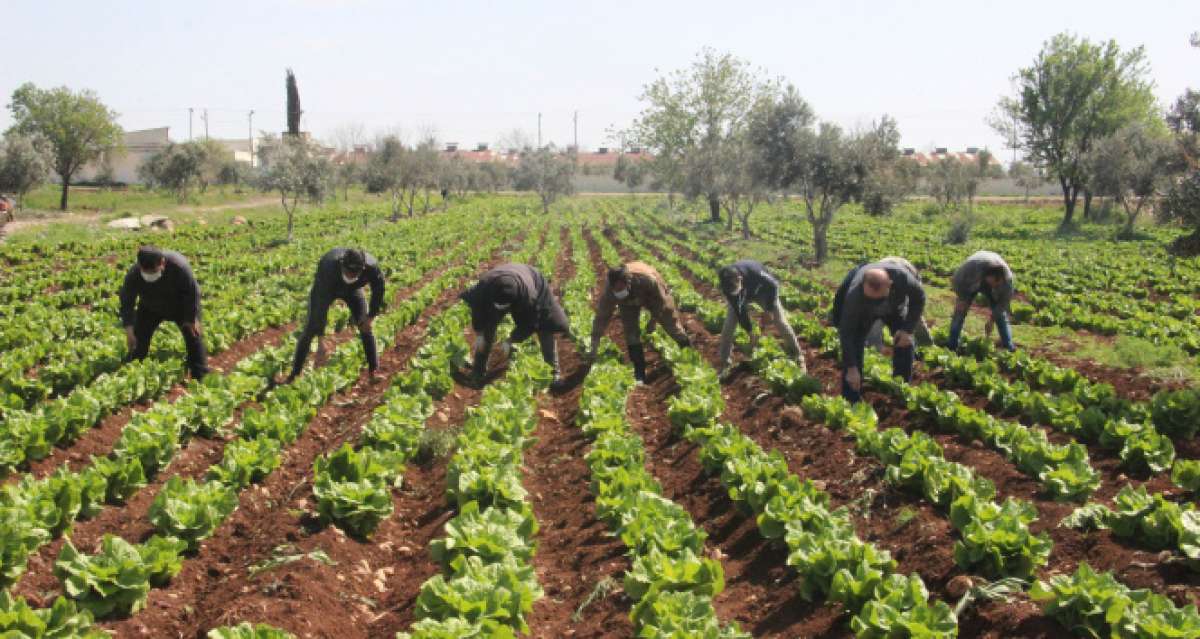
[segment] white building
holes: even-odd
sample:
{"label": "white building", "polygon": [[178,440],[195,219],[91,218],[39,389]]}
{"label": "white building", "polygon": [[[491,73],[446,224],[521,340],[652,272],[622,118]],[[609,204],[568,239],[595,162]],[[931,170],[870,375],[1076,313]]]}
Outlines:
{"label": "white building", "polygon": [[168,135],[169,127],[132,131],[125,131],[123,135],[123,149],[104,156],[98,161],[89,163],[79,170],[73,179],[76,182],[93,181],[102,176],[107,169],[109,179],[114,182],[130,184],[141,183],[137,170],[146,159],[167,147],[171,142]]}

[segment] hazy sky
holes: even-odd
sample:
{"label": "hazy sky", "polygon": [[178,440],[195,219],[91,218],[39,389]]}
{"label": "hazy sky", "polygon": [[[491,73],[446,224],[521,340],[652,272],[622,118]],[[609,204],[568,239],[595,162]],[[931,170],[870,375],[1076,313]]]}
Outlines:
{"label": "hazy sky", "polygon": [[[323,137],[344,123],[362,123],[369,133],[396,129],[411,138],[432,127],[442,141],[493,142],[516,127],[535,135],[540,110],[546,141],[571,143],[573,111],[579,111],[579,142],[589,148],[608,144],[607,129],[626,125],[638,113],[640,88],[663,71],[686,66],[703,45],[730,52],[795,84],[822,117],[853,127],[888,112],[899,120],[904,146],[1003,147],[984,121],[1016,69],[1031,62],[1044,40],[1064,29],[1092,39],[1115,38],[1122,47],[1145,45],[1160,99],[1165,105],[1188,86],[1200,87],[1200,50],[1188,46],[1188,34],[1200,29],[1200,0],[978,1],[722,1],[491,2],[347,0],[129,1],[0,0],[0,93],[5,100],[21,82],[94,89],[129,129],[169,126],[173,140],[188,139],[188,107],[195,107],[194,135],[203,136],[202,110],[207,108],[212,137],[246,137],[248,109],[255,110],[254,129],[284,129],[284,68],[296,70],[304,113],[303,128]],[[11,124],[10,112],[2,110],[0,128]]]}

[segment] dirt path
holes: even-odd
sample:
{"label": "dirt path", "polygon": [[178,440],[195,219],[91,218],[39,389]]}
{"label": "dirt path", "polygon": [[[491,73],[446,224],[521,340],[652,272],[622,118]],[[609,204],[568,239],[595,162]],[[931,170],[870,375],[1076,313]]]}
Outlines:
{"label": "dirt path", "polygon": [[[69,211],[64,214],[55,214],[48,217],[38,218],[21,217],[14,221],[0,226],[0,242],[13,235],[52,224],[100,225],[104,218],[112,215],[111,211],[80,210],[82,211]],[[146,214],[164,215],[170,217],[179,214],[197,215],[227,211],[259,208],[279,203],[278,198],[271,196],[263,196],[242,202],[203,206],[179,206],[153,212],[147,211],[130,217],[139,217]]]}

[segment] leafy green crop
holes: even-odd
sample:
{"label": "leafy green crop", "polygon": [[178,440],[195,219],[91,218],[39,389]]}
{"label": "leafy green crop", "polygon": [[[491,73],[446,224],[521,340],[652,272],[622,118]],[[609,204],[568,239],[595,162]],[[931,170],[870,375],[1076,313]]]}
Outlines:
{"label": "leafy green crop", "polygon": [[65,594],[98,618],[129,615],[143,608],[152,582],[164,582],[179,571],[178,555],[187,546],[183,541],[155,537],[139,548],[114,535],[104,535],[99,552],[91,556],[80,553],[68,539],[64,545],[55,564],[54,572],[63,582]]}
{"label": "leafy green crop", "polygon": [[167,481],[154,500],[149,509],[149,519],[160,533],[178,538],[187,542],[189,550],[195,551],[200,541],[210,536],[216,528],[238,505],[237,495],[233,488],[219,482],[197,482],[191,479],[184,481],[178,476],[173,476]]}

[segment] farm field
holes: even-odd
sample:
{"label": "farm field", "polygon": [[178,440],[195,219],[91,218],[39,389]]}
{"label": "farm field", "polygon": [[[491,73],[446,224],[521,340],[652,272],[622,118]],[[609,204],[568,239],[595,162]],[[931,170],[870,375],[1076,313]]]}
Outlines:
{"label": "farm field", "polygon": [[[1133,241],[1113,242],[1109,227],[1085,225],[1072,236],[1055,235],[1056,213],[1014,205],[979,205],[980,222],[965,245],[943,243],[948,221],[907,205],[889,218],[846,212],[830,228],[831,263],[812,264],[811,231],[792,203],[766,205],[748,221],[754,237],[706,223],[698,210],[667,211],[661,197],[591,196],[562,200],[545,216],[532,198],[467,195],[440,212],[389,222],[387,206],[368,200],[298,214],[294,242],[283,244],[285,218],[255,209],[248,225],[183,223],[171,234],[35,235],[0,245],[0,587],[0,635],[137,637],[274,636],[261,623],[298,637],[1059,637],[1200,637],[1200,441],[1200,396],[1195,391],[1200,351],[1200,259],[1169,258],[1162,248],[1179,230],[1146,226]],[[921,350],[912,384],[899,383],[882,357],[867,361],[865,402],[853,408],[838,397],[837,336],[826,320],[834,289],[850,264],[902,254],[923,272],[935,345]],[[460,293],[482,272],[507,261],[534,264],[545,274],[568,314],[572,334],[557,336],[565,389],[554,391],[533,339],[493,358],[482,388],[462,375],[473,336]],[[140,243],[184,252],[204,289],[204,327],[214,372],[201,383],[184,380],[183,340],[165,326],[146,360],[127,364],[115,293]],[[289,366],[317,258],[333,246],[361,246],[377,257],[388,278],[387,302],[374,327],[380,343],[380,380],[370,380],[345,306],[332,311],[330,357],[287,386],[268,382]],[[583,359],[607,265],[645,260],[666,278],[694,348],[680,348],[660,330],[647,335],[648,383],[634,386],[620,322],[611,322],[595,363]],[[771,331],[754,348],[739,328],[732,377],[718,382],[718,341],[726,307],[717,287],[717,268],[742,258],[761,259],[780,277],[783,303],[804,349],[807,375],[788,359]],[[962,258],[983,247],[1002,253],[1016,272],[1015,354],[982,340],[983,315],[973,315],[958,353],[942,347],[953,301],[947,280]]]}

